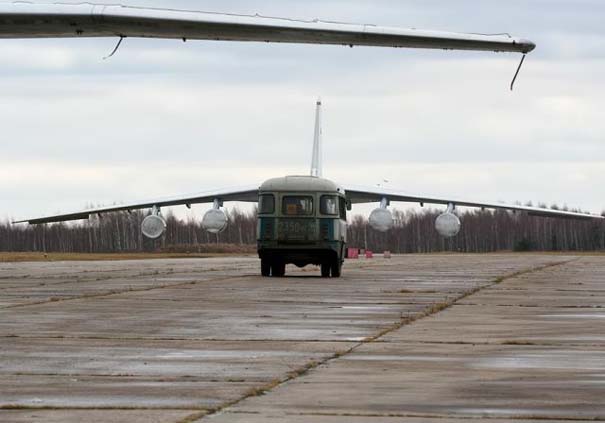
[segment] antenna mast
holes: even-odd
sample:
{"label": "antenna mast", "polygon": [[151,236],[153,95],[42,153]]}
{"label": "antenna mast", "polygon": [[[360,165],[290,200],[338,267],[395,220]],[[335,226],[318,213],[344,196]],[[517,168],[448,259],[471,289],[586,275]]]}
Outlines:
{"label": "antenna mast", "polygon": [[322,103],[320,98],[317,102],[314,138],[312,157],[311,172],[311,176],[316,177],[322,177],[322,149],[321,140],[322,136],[321,115],[321,109]]}

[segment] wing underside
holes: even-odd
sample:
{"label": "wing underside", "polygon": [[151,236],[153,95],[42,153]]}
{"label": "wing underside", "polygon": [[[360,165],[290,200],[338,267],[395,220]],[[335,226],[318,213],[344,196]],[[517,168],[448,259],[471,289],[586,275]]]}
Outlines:
{"label": "wing underside", "polygon": [[40,218],[27,219],[14,222],[15,223],[28,223],[32,225],[63,222],[88,219],[94,215],[102,215],[108,213],[147,209],[185,205],[189,207],[194,204],[202,204],[213,203],[214,201],[225,202],[247,202],[254,203],[258,201],[258,187],[250,187],[241,189],[215,191],[177,197],[146,201],[137,203],[98,208],[71,213],[61,214]]}
{"label": "wing underside", "polygon": [[[379,203],[384,200],[396,202],[417,203],[423,206],[429,204],[449,206],[464,207],[525,212],[533,216],[577,219],[582,220],[605,219],[605,217],[599,215],[577,212],[508,204],[470,201],[450,198],[443,198],[421,195],[412,195],[390,190],[353,187],[345,188],[348,201],[352,204]],[[94,215],[102,215],[108,213],[167,207],[185,205],[189,207],[194,204],[205,204],[217,201],[222,204],[224,202],[247,202],[254,203],[258,202],[259,189],[255,187],[232,190],[223,190],[178,197],[146,201],[137,203],[90,209],[72,213],[60,214],[45,217],[20,220],[12,223],[27,223],[35,225],[39,224],[54,223],[88,219]]]}
{"label": "wing underside", "polygon": [[213,40],[325,44],[411,48],[466,50],[528,53],[536,47],[531,41],[506,35],[469,34],[383,27],[372,25],[349,24],[318,21],[306,21],[268,17],[161,9],[142,8],[117,5],[0,3],[0,38],[102,37],[130,37]]}
{"label": "wing underside", "polygon": [[417,195],[412,195],[395,191],[380,189],[352,187],[348,189],[345,187],[348,200],[353,204],[358,204],[380,202],[384,199],[388,201],[413,203],[417,203],[421,205],[428,204],[476,208],[525,212],[533,216],[578,219],[582,220],[601,219],[605,219],[605,217],[597,215],[584,213],[516,205],[511,205],[500,203],[487,203],[449,198],[440,198],[431,196]]}

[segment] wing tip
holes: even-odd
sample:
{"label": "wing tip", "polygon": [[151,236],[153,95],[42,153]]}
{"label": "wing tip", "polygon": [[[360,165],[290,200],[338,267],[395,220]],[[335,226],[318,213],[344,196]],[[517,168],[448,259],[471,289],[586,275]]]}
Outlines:
{"label": "wing tip", "polygon": [[526,39],[521,39],[514,41],[514,43],[520,46],[521,47],[521,51],[523,54],[527,54],[535,50],[537,46],[533,41]]}

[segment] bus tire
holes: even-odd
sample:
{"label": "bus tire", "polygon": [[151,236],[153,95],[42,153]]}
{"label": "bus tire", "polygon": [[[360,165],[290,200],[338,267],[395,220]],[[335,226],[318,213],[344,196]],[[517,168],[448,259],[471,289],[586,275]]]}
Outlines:
{"label": "bus tire", "polygon": [[271,273],[271,264],[268,259],[261,259],[261,275],[264,277],[269,277]]}
{"label": "bus tire", "polygon": [[327,278],[330,277],[331,266],[327,263],[322,263],[321,266],[321,275],[323,278]]}
{"label": "bus tire", "polygon": [[272,275],[275,277],[283,277],[285,276],[285,272],[286,264],[282,262],[277,261],[272,264]]}
{"label": "bus tire", "polygon": [[342,268],[342,264],[340,260],[339,259],[335,259],[332,263],[331,268],[331,276],[335,278],[340,278],[341,276]]}

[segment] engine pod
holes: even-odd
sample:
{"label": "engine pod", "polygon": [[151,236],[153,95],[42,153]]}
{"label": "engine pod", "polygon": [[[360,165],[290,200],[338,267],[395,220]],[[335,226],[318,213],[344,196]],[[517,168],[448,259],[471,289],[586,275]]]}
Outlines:
{"label": "engine pod", "polygon": [[164,233],[166,229],[166,221],[161,217],[157,215],[151,215],[146,217],[143,221],[141,226],[141,230],[144,236],[150,239],[155,240],[161,237]]}
{"label": "engine pod", "polygon": [[460,231],[461,227],[461,223],[459,217],[452,213],[444,213],[437,218],[435,222],[435,228],[440,235],[446,238],[451,238],[456,236]]}
{"label": "engine pod", "polygon": [[372,228],[377,231],[382,232],[386,232],[390,230],[394,225],[394,221],[392,215],[390,211],[384,208],[379,208],[374,210],[371,214],[369,218],[369,223]]}
{"label": "engine pod", "polygon": [[216,235],[226,229],[228,221],[226,214],[222,210],[216,209],[212,209],[207,212],[204,216],[202,222],[202,227],[207,231]]}

